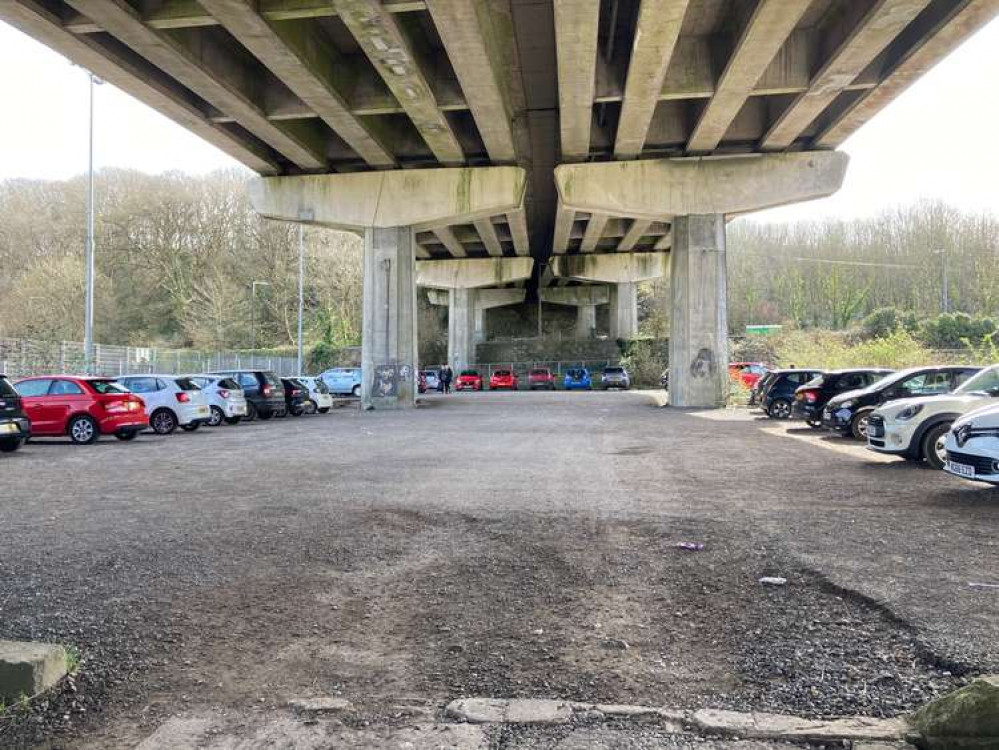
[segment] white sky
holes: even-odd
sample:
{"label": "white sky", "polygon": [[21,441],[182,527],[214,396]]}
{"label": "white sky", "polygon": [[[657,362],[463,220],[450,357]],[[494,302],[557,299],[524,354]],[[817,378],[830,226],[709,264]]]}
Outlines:
{"label": "white sky", "polygon": [[[756,220],[777,221],[825,216],[858,217],[923,198],[938,198],[965,210],[987,210],[999,213],[999,83],[999,19],[995,20],[940,64],[849,140],[842,148],[852,156],[844,188],[832,198],[756,214]],[[84,71],[0,21],[0,100],[5,104],[0,122],[0,178],[21,177],[61,179],[83,172],[86,166],[87,83]],[[231,158],[106,83],[97,89],[95,162],[99,166],[129,167],[153,173],[174,169],[197,174],[237,164]]]}

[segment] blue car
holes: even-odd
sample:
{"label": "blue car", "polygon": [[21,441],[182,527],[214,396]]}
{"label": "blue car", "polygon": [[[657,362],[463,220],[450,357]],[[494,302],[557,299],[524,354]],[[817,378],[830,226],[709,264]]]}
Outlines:
{"label": "blue car", "polygon": [[349,394],[355,396],[360,396],[362,377],[362,368],[330,368],[319,375],[330,391],[335,394]]}
{"label": "blue car", "polygon": [[823,374],[823,370],[804,368],[806,369],[785,369],[775,370],[767,376],[768,380],[760,394],[759,404],[763,411],[772,419],[787,419],[791,417],[796,390],[817,376]]}
{"label": "blue car", "polygon": [[585,368],[573,368],[566,371],[563,383],[564,390],[586,390],[591,389],[592,385],[591,377],[589,371]]}

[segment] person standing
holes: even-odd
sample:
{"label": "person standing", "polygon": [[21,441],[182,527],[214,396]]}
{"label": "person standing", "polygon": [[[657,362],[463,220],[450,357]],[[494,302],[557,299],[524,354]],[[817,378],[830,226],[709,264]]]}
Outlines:
{"label": "person standing", "polygon": [[451,385],[453,377],[453,372],[449,364],[444,364],[444,383],[445,393],[447,394],[451,393]]}
{"label": "person standing", "polygon": [[445,391],[445,373],[446,365],[442,364],[438,370],[438,380],[437,389],[439,393],[443,394]]}

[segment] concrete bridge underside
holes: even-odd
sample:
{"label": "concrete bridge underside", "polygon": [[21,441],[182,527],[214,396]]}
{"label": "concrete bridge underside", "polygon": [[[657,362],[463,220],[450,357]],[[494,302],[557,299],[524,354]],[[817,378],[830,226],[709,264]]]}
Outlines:
{"label": "concrete bridge underside", "polygon": [[[580,331],[589,326],[592,299],[608,299],[618,333],[633,335],[635,283],[670,271],[672,292],[671,399],[679,406],[711,406],[723,399],[727,386],[725,338],[725,223],[730,217],[767,207],[829,195],[839,187],[847,164],[835,148],[960,43],[999,13],[999,0],[0,0],[0,17],[196,133],[264,177],[251,191],[255,206],[266,216],[348,229],[365,235],[364,401],[370,407],[411,405],[416,354],[415,285],[447,291],[455,340],[472,343],[487,290],[521,290],[491,301],[548,298],[580,308]],[[554,289],[599,284],[605,291],[558,295]]]}

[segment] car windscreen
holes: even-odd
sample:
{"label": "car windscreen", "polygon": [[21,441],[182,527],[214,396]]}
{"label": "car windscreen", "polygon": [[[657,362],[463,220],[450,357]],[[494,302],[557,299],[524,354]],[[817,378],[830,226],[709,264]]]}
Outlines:
{"label": "car windscreen", "polygon": [[995,366],[981,371],[968,380],[955,390],[955,393],[960,393],[964,394],[976,392],[985,392],[990,393],[999,389],[999,366]]}
{"label": "car windscreen", "polygon": [[508,370],[497,370],[494,374],[495,376],[504,377],[509,377],[512,373]]}
{"label": "car windscreen", "polygon": [[608,367],[604,369],[604,374],[624,374],[624,369],[620,367]]}
{"label": "car windscreen", "polygon": [[478,377],[478,372],[473,370],[465,370],[460,373],[461,376],[474,377]]}
{"label": "car windscreen", "polygon": [[551,373],[546,369],[532,369],[530,372],[531,375],[540,376],[547,376]]}
{"label": "car windscreen", "polygon": [[18,395],[13,387],[6,378],[0,378],[0,397],[12,398],[16,398]]}
{"label": "car windscreen", "polygon": [[261,372],[261,374],[266,382],[273,386],[279,387],[283,386],[280,380],[274,373],[267,371]]}
{"label": "car windscreen", "polygon": [[91,380],[89,383],[90,387],[99,394],[106,394],[127,393],[131,391],[119,383],[109,380]]}
{"label": "car windscreen", "polygon": [[197,391],[201,390],[200,386],[191,379],[189,378],[176,378],[175,381],[178,387],[183,391]]}
{"label": "car windscreen", "polygon": [[218,380],[217,385],[219,388],[233,390],[240,390],[241,388],[239,384],[233,378],[225,377]]}

